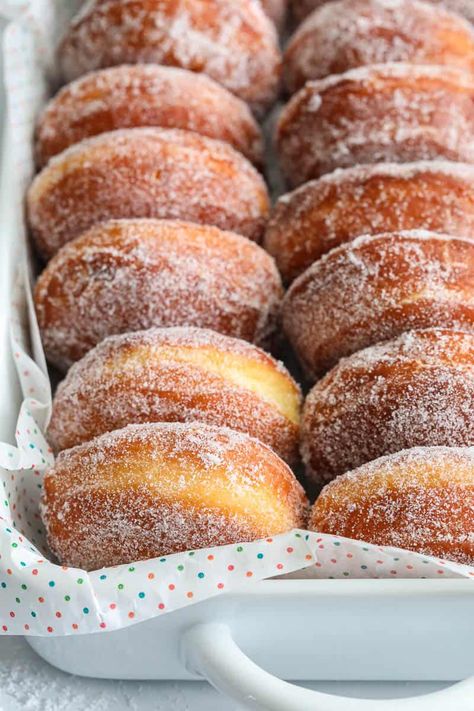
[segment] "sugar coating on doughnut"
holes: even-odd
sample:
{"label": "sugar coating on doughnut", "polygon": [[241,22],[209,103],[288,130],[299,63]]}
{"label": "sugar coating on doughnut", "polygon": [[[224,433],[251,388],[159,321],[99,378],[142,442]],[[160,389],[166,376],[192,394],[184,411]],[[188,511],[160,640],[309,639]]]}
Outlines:
{"label": "sugar coating on doughnut", "polygon": [[406,62],[455,66],[471,71],[474,65],[474,32],[470,24],[462,18],[439,7],[415,0],[338,0],[324,5],[305,20],[290,40],[285,52],[284,59],[286,85],[289,91],[293,92],[302,87],[307,80],[322,78],[331,74],[337,74],[359,66],[389,62]]}
{"label": "sugar coating on doughnut", "polygon": [[399,63],[389,63],[362,67],[307,83],[281,111],[276,131],[276,141],[283,172],[291,185],[295,186],[334,170],[359,164],[386,162],[406,163],[421,160],[445,159],[473,163],[474,155],[472,98],[474,93],[474,82],[470,73],[451,67],[428,66]]}
{"label": "sugar coating on doughnut", "polygon": [[283,459],[295,460],[299,429],[300,389],[282,364],[260,349],[242,340],[228,337],[209,330],[192,328],[154,329],[107,338],[70,369],[65,380],[58,387],[53,402],[52,414],[47,433],[48,440],[56,451],[77,445],[107,431],[120,428],[132,423],[163,421],[200,422],[231,427],[256,437],[273,448]]}
{"label": "sugar coating on doughnut", "polygon": [[226,334],[263,344],[270,340],[275,327],[282,291],[280,278],[272,258],[254,243],[241,236],[211,227],[177,221],[155,220],[117,220],[97,225],[88,232],[65,246],[50,262],[38,279],[35,290],[35,305],[45,351],[51,363],[64,370],[107,336],[157,326],[193,326],[212,329]]}
{"label": "sugar coating on doughnut", "polygon": [[360,235],[402,230],[421,229],[468,237],[474,237],[474,165],[445,161],[421,161],[416,163],[363,165],[335,171],[303,185],[278,199],[266,228],[264,246],[274,257],[285,281],[291,281],[329,250]]}
{"label": "sugar coating on doughnut", "polygon": [[262,163],[263,145],[261,133],[247,105],[204,74],[198,74],[177,68],[147,64],[143,65],[124,65],[89,73],[64,87],[47,105],[39,119],[36,131],[36,158],[40,167],[44,166],[53,155],[86,138],[116,129],[149,126],[192,130],[200,134],[227,142],[257,164]]}
{"label": "sugar coating on doughnut", "polygon": [[275,100],[278,89],[281,59],[274,25],[256,0],[241,0],[234,2],[223,0],[105,0],[88,2],[72,22],[59,48],[58,59],[64,79],[69,81],[90,70],[126,63],[152,63],[176,66],[208,75],[248,103],[256,113],[261,113]]}
{"label": "sugar coating on doughnut", "polygon": [[474,563],[474,447],[421,447],[406,450],[380,458],[334,480],[323,489],[312,510],[309,529],[361,540],[378,545],[390,545],[470,565]]}
{"label": "sugar coating on doughnut", "polygon": [[286,464],[268,448],[257,440],[227,428],[210,427],[202,424],[156,423],[130,426],[101,436],[90,442],[60,453],[53,467],[45,475],[42,514],[47,530],[49,545],[61,562],[88,570],[182,551],[258,538],[276,534],[304,524],[307,502],[302,488]]}
{"label": "sugar coating on doughnut", "polygon": [[340,358],[375,343],[395,337],[406,331],[434,327],[446,327],[474,332],[474,241],[423,231],[412,231],[360,237],[332,250],[315,263],[293,282],[285,297],[283,305],[283,326],[298,356],[309,376],[315,379],[334,365]]}
{"label": "sugar coating on doughnut", "polygon": [[302,422],[302,454],[308,477],[321,482],[330,481],[336,476],[383,455],[411,447],[447,445],[452,446],[474,445],[474,334],[453,330],[430,329],[423,331],[412,331],[402,335],[398,339],[367,348],[341,360],[325,377],[318,381],[306,398]]}
{"label": "sugar coating on doughnut", "polygon": [[116,218],[148,218],[181,219],[234,231],[258,241],[263,231],[269,210],[269,197],[263,178],[242,155],[225,143],[180,129],[134,128],[108,132],[80,142],[53,158],[31,184],[27,197],[27,213],[32,236],[40,252],[49,258],[64,244],[98,222]]}

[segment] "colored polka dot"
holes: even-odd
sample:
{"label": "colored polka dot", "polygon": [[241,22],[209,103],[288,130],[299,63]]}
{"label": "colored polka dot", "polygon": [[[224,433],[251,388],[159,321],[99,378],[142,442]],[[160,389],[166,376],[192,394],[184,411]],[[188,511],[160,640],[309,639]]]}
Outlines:
{"label": "colored polka dot", "polygon": [[106,624],[105,622],[101,622],[99,626],[100,626],[101,629],[105,629],[106,628]]}
{"label": "colored polka dot", "polygon": [[21,587],[23,590],[27,590],[27,586],[26,584],[22,584]]}
{"label": "colored polka dot", "polygon": [[85,607],[83,609],[83,613],[85,614],[89,614],[89,608]]}
{"label": "colored polka dot", "polygon": [[19,605],[21,601],[19,597],[16,597],[15,600]]}
{"label": "colored polka dot", "polygon": [[290,554],[293,553],[294,549],[291,547],[288,547],[286,550],[288,551],[286,552]]}
{"label": "colored polka dot", "polygon": [[78,578],[77,580],[77,584],[83,584],[84,580],[82,578]]}
{"label": "colored polka dot", "polygon": [[111,603],[109,606],[109,607],[111,610],[115,610],[117,606],[116,605],[115,603]]}
{"label": "colored polka dot", "polygon": [[360,566],[362,570],[366,570],[367,569],[367,565],[362,565]]}
{"label": "colored polka dot", "polygon": [[117,587],[119,590],[123,590],[124,588],[124,584],[120,583],[117,586]]}
{"label": "colored polka dot", "polygon": [[36,618],[37,614],[35,613],[37,612],[31,611],[31,616],[34,618]]}
{"label": "colored polka dot", "polygon": [[187,554],[192,557],[193,556],[195,555],[195,552],[192,551]]}
{"label": "colored polka dot", "polygon": [[208,555],[207,558],[209,561],[213,561],[214,560],[214,556],[211,554],[212,555]]}
{"label": "colored polka dot", "polygon": [[170,592],[171,591],[175,590],[175,585],[173,584],[169,584],[168,589],[169,587]]}
{"label": "colored polka dot", "polygon": [[129,618],[132,619],[134,618],[135,614],[134,612],[129,612],[128,615]]}
{"label": "colored polka dot", "polygon": [[140,592],[139,591],[138,596],[140,599],[144,599],[145,598],[145,594],[144,592]]}
{"label": "colored polka dot", "polygon": [[1,586],[4,590],[7,586],[5,582],[2,582],[1,585]]}
{"label": "colored polka dot", "polygon": [[232,572],[235,569],[233,565],[228,565],[228,571]]}
{"label": "colored polka dot", "polygon": [[193,597],[193,593],[191,592],[187,592],[187,596],[188,598],[192,598]]}
{"label": "colored polka dot", "polygon": [[99,579],[103,581],[104,580],[106,580],[107,576],[104,574],[102,574]]}
{"label": "colored polka dot", "polygon": [[129,572],[133,572],[135,571],[135,567],[131,566],[133,567],[129,567],[128,570]]}
{"label": "colored polka dot", "polygon": [[158,605],[158,609],[163,610],[165,607],[166,606],[162,603],[159,603]]}
{"label": "colored polka dot", "polygon": [[178,565],[177,568],[178,571],[182,571],[184,570],[184,566],[182,565]]}
{"label": "colored polka dot", "polygon": [[4,632],[8,631],[8,629],[6,625],[4,625],[3,624],[2,629]]}
{"label": "colored polka dot", "polygon": [[78,625],[75,623],[72,624],[72,629],[76,630],[78,629]]}
{"label": "colored polka dot", "polygon": [[53,581],[49,581],[48,585],[51,587],[54,587],[55,586],[55,582]]}
{"label": "colored polka dot", "polygon": [[205,576],[206,575],[202,572],[199,572],[197,576],[199,579],[203,579]]}
{"label": "colored polka dot", "polygon": [[71,599],[69,595],[65,595],[64,598],[65,601],[68,602],[71,600]]}
{"label": "colored polka dot", "polygon": [[55,614],[57,618],[61,618],[62,616],[61,612],[57,611]]}
{"label": "colored polka dot", "polygon": [[251,571],[247,571],[246,573],[246,577],[251,577],[253,576],[253,572]]}
{"label": "colored polka dot", "polygon": [[334,546],[339,546],[341,545],[339,541],[335,541],[333,542]]}
{"label": "colored polka dot", "polygon": [[9,614],[11,618],[15,618],[15,613],[12,611],[10,611]]}
{"label": "colored polka dot", "polygon": [[263,559],[264,555],[262,553],[258,553],[257,556],[258,559]]}
{"label": "colored polka dot", "polygon": [[155,577],[156,576],[152,573],[149,573],[147,577],[148,577],[149,580],[153,580]]}
{"label": "colored polka dot", "polygon": [[219,589],[223,589],[224,588],[224,584],[221,582],[217,584],[217,588]]}
{"label": "colored polka dot", "polygon": [[24,628],[27,632],[30,628],[28,624],[24,624]]}
{"label": "colored polka dot", "polygon": [[243,547],[241,546],[237,547],[236,550],[237,552],[241,552],[243,551]]}
{"label": "colored polka dot", "polygon": [[48,632],[51,633],[54,631],[52,627],[50,626],[48,626],[47,629]]}
{"label": "colored polka dot", "polygon": [[279,563],[278,563],[277,566],[276,566],[278,570],[284,569],[282,568],[284,567],[283,564]]}
{"label": "colored polka dot", "polygon": [[44,598],[42,597],[38,597],[38,601],[41,603],[44,603]]}

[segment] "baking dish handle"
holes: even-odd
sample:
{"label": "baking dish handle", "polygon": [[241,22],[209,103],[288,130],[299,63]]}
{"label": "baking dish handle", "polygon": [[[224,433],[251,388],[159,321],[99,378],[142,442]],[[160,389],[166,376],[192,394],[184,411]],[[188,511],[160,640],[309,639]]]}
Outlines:
{"label": "baking dish handle", "polygon": [[474,711],[474,677],[437,692],[411,698],[387,700],[366,700],[335,696],[303,688],[278,679],[260,668],[243,653],[233,639],[229,627],[223,624],[208,623],[194,626],[185,632],[182,642],[182,650],[188,670],[205,678],[219,691],[231,698],[245,708],[261,711],[444,711],[451,709],[458,711]]}

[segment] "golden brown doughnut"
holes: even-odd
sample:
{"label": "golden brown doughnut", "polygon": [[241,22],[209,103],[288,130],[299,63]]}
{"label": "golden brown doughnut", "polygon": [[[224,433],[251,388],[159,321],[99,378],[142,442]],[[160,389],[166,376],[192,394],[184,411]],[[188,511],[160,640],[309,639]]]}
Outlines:
{"label": "golden brown doughnut", "polygon": [[341,169],[305,184],[278,199],[267,226],[263,245],[274,257],[285,281],[290,282],[329,250],[360,235],[420,228],[453,235],[474,237],[474,165],[444,161],[427,161],[410,164],[377,164]]}
{"label": "golden brown doughnut", "polygon": [[36,131],[36,158],[38,166],[43,167],[51,157],[86,138],[116,129],[149,126],[192,130],[202,135],[227,142],[257,165],[261,165],[263,156],[263,142],[260,130],[247,105],[204,74],[199,74],[176,68],[148,64],[144,65],[124,65],[89,73],[66,86],[49,102],[39,119]]}
{"label": "golden brown doughnut", "polygon": [[338,0],[327,4],[315,11],[303,22],[289,41],[284,56],[284,72],[286,89],[292,93],[300,88],[309,80],[320,79],[332,74],[338,74],[359,66],[388,62],[409,62],[415,64],[430,64],[454,66],[469,71],[474,69],[474,30],[466,20],[442,7],[414,0],[349,0]]}
{"label": "golden brown doughnut", "polygon": [[255,439],[227,428],[212,427],[199,423],[155,423],[130,426],[101,436],[87,443],[60,453],[54,465],[45,475],[42,513],[51,549],[63,564],[88,570],[171,554],[182,551],[257,539],[281,533],[304,524],[307,503],[304,491],[289,468],[272,450]]}
{"label": "golden brown doughnut", "polygon": [[226,426],[258,438],[291,464],[295,460],[298,448],[301,395],[299,388],[284,366],[262,350],[242,340],[222,335],[213,331],[188,327],[156,329],[110,337],[98,345],[70,369],[65,379],[58,387],[53,402],[52,414],[47,433],[48,440],[55,451],[66,449],[89,440],[100,434],[132,424],[151,422],[203,422],[210,425]]}
{"label": "golden brown doughnut", "polygon": [[474,332],[474,240],[414,230],[405,232],[360,237],[330,251],[295,280],[285,296],[283,307],[283,324],[287,335],[309,376],[315,379],[334,365],[342,357],[381,341],[396,337],[409,330],[436,327],[459,329]]}
{"label": "golden brown doughnut", "polygon": [[264,250],[242,236],[211,227],[176,221],[154,220],[118,220],[99,224],[63,248],[50,262],[37,281],[35,292],[36,311],[46,354],[51,363],[64,370],[107,336],[157,326],[193,326],[206,328],[261,344],[268,342],[275,327],[282,290],[280,278],[273,260]]}
{"label": "golden brown doughnut", "polygon": [[71,23],[59,47],[58,58],[61,71],[65,81],[70,81],[91,70],[122,64],[151,63],[175,66],[207,74],[249,104],[255,112],[261,113],[271,105],[277,96],[281,61],[275,28],[259,4],[252,0],[230,1],[226,0],[102,0],[88,3]]}
{"label": "golden brown doughnut", "polygon": [[49,162],[34,180],[27,194],[27,212],[31,234],[40,253],[47,258],[55,254],[60,247],[96,223],[113,218],[158,218],[181,219],[234,231],[258,241],[262,234],[269,210],[268,192],[261,176],[245,158],[227,144],[180,129],[134,128],[104,133],[72,146]]}
{"label": "golden brown doughnut", "polygon": [[345,472],[383,455],[411,447],[444,445],[449,446],[474,445],[474,333],[449,330],[430,329],[405,333],[397,339],[370,347],[341,360],[308,394],[304,407],[302,423],[302,452],[308,478],[325,483]]}
{"label": "golden brown doughnut", "polygon": [[474,163],[474,111],[473,107],[474,81],[471,74],[455,68],[394,63],[362,67],[318,81],[310,82],[294,96],[282,111],[277,127],[276,140],[283,172],[291,185],[295,186],[338,168],[364,163],[394,162],[401,163],[423,160],[445,159]]}
{"label": "golden brown doughnut", "polygon": [[310,530],[342,536],[378,545],[393,546],[470,565],[474,565],[474,447],[421,447],[406,450],[380,458],[334,480],[323,489],[312,510],[309,526]]}

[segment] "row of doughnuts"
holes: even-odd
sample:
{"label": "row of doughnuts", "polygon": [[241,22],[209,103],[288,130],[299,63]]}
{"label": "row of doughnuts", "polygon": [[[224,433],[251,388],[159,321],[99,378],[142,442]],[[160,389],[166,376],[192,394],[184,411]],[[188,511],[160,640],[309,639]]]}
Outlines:
{"label": "row of doughnuts", "polygon": [[474,21],[473,4],[462,2],[444,3],[368,0],[294,1],[294,14],[304,20],[290,39],[284,55],[285,89],[294,94],[279,116],[275,140],[283,173],[293,191],[279,198],[267,226],[263,245],[274,256],[288,289],[283,302],[283,328],[310,380],[315,383],[304,401],[301,426],[301,452],[308,479],[323,487],[310,513],[309,529],[474,564],[474,247],[472,215],[473,177],[472,70],[474,30],[457,12]]}
{"label": "row of doughnuts", "polygon": [[[432,489],[436,488],[437,445],[463,446],[472,442],[469,414],[473,404],[474,242],[469,241],[472,193],[469,145],[469,27],[448,13],[417,3],[413,16],[419,39],[441,17],[446,29],[420,45],[418,59],[409,46],[403,60],[424,62],[443,48],[449,70],[393,64],[361,69],[307,85],[284,108],[277,131],[280,158],[290,184],[303,186],[280,199],[267,226],[269,199],[263,179],[251,164],[262,168],[262,135],[246,103],[260,116],[270,102],[268,37],[275,34],[260,11],[248,47],[242,39],[247,28],[233,2],[191,3],[95,0],[73,24],[59,51],[64,77],[78,77],[53,99],[38,122],[35,154],[41,171],[29,190],[27,208],[31,233],[42,256],[50,260],[35,289],[36,310],[48,359],[68,374],[56,392],[48,437],[59,457],[45,479],[43,514],[51,547],[61,561],[90,569],[190,548],[265,536],[306,524],[306,496],[285,462],[295,463],[299,439],[309,479],[322,484],[359,465],[363,497],[369,460],[407,447],[424,446],[420,462],[434,462]],[[316,529],[470,561],[474,552],[455,538],[454,526],[464,524],[474,470],[466,458],[464,508],[440,513],[453,542],[450,548],[435,547],[436,531],[427,525],[424,540],[398,534],[405,524],[376,527],[377,518],[397,506],[413,514],[402,496],[413,467],[389,489],[375,488],[370,510],[374,529],[344,527],[325,488],[313,510],[309,526]],[[330,372],[314,386],[304,404],[300,434],[301,393],[286,369],[254,344],[269,346],[278,330],[282,285],[272,255],[289,287],[281,309],[283,326],[311,380]],[[230,48],[236,60],[254,54],[245,77],[235,77],[235,62],[226,63],[221,47],[223,18],[232,19]],[[211,36],[215,54],[196,60]],[[368,53],[340,70],[367,63]],[[334,515],[317,516],[327,500]],[[383,460],[372,465],[370,477],[383,468]],[[191,28],[195,47],[183,44]],[[418,429],[406,424],[422,416]],[[445,502],[456,500],[447,487]],[[254,68],[266,61],[268,73]],[[378,136],[372,129],[384,117]],[[435,133],[428,125],[436,114]]]}
{"label": "row of doughnuts", "polygon": [[[284,366],[255,344],[270,346],[276,332],[283,289],[274,259],[257,244],[262,238],[271,203],[262,175],[263,143],[261,131],[246,102],[259,115],[275,97],[281,61],[274,30],[255,0],[201,2],[98,0],[88,4],[67,32],[57,55],[65,79],[77,78],[58,92],[38,119],[34,150],[39,171],[27,194],[27,214],[31,236],[41,257],[48,262],[35,287],[36,312],[48,361],[67,374],[56,390],[47,436],[58,457],[44,479],[42,511],[50,548],[61,562],[89,570],[194,548],[271,536],[306,523],[308,503],[303,489],[284,460],[293,464],[298,454],[301,391]],[[277,22],[286,3],[276,0],[262,4]]]}

